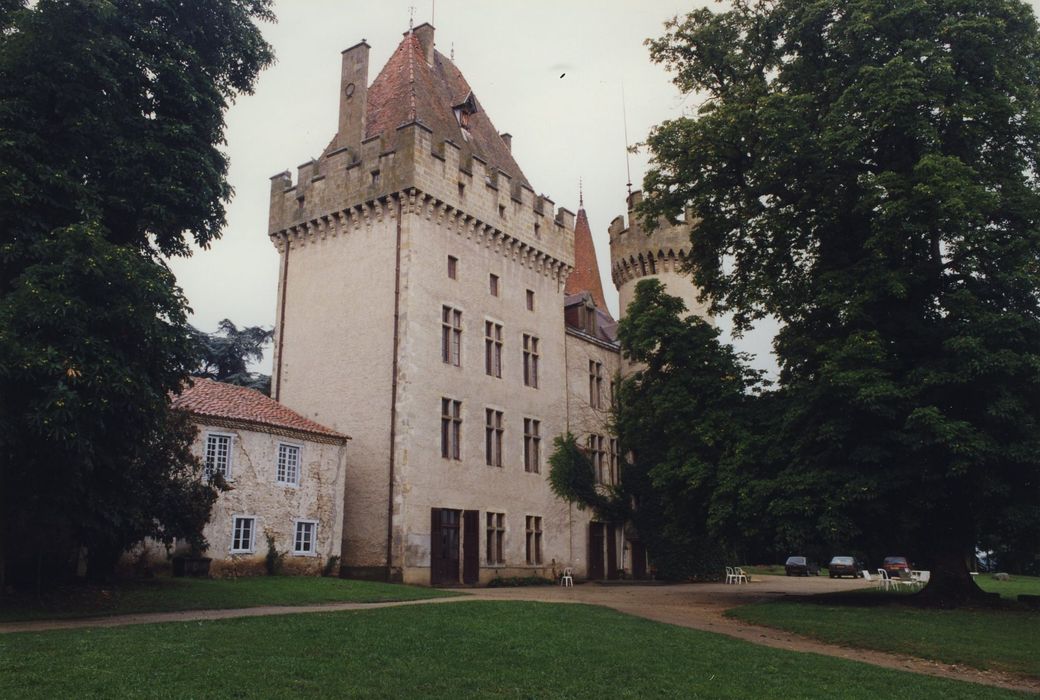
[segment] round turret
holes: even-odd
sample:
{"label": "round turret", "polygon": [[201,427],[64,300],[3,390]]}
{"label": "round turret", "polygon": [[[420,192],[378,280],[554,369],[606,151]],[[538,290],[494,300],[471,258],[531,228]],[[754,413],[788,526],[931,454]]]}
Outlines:
{"label": "round turret", "polygon": [[708,312],[706,304],[698,301],[699,289],[695,286],[689,273],[682,271],[690,249],[690,235],[693,225],[685,221],[675,226],[661,219],[657,229],[648,235],[642,228],[634,214],[634,208],[642,199],[642,192],[636,191],[628,196],[628,228],[625,227],[625,217],[619,215],[610,224],[609,233],[612,279],[619,293],[619,307],[621,318],[625,317],[627,309],[633,298],[638,281],[645,278],[658,278],[664,285],[667,293],[684,299],[688,312],[698,315],[714,327],[716,321]]}

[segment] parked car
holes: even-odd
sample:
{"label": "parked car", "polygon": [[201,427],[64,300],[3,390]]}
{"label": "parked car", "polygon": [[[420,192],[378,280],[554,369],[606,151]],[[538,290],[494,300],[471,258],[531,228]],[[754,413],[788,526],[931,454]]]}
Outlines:
{"label": "parked car", "polygon": [[785,563],[785,572],[787,576],[793,576],[797,575],[802,576],[819,575],[820,569],[818,564],[809,560],[803,556],[790,556]]}
{"label": "parked car", "polygon": [[908,577],[912,567],[906,557],[896,556],[891,556],[884,559],[882,567],[890,577],[899,577],[903,571]]}
{"label": "parked car", "polygon": [[845,576],[849,576],[854,578],[860,576],[864,566],[852,556],[834,556],[828,565],[829,578],[837,578]]}

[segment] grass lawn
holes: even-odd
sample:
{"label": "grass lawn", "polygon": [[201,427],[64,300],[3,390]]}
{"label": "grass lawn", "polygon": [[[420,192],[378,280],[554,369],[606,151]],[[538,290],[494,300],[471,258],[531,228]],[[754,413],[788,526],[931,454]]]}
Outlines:
{"label": "grass lawn", "polygon": [[0,697],[294,697],[298,696],[431,697],[537,697],[832,698],[876,700],[898,690],[899,696],[985,699],[1013,695],[981,686],[884,669],[833,658],[775,650],[703,632],[652,622],[592,606],[476,601],[450,604],[373,610],[9,635],[0,636]]}
{"label": "grass lawn", "polygon": [[1040,595],[1040,577],[1012,575],[1010,581],[995,581],[990,574],[979,574],[975,579],[978,586],[986,591],[1000,593],[1004,599],[1017,600],[1018,594]]}
{"label": "grass lawn", "polygon": [[459,593],[402,585],[329,578],[294,576],[244,577],[233,580],[221,579],[158,578],[154,580],[120,584],[108,587],[71,587],[45,596],[42,600],[30,595],[0,599],[0,621],[66,618],[150,612],[230,608],[276,605],[305,605],[338,602],[356,602],[360,603],[409,600],[454,595]]}
{"label": "grass lawn", "polygon": [[[832,643],[893,652],[985,669],[994,669],[1040,677],[1040,612],[1012,608],[940,610],[922,609],[897,603],[862,606],[827,602],[783,601],[750,604],[728,611],[729,616],[753,623],[786,630]],[[996,582],[979,581],[988,590],[994,590]],[[829,599],[840,600],[839,595]]]}

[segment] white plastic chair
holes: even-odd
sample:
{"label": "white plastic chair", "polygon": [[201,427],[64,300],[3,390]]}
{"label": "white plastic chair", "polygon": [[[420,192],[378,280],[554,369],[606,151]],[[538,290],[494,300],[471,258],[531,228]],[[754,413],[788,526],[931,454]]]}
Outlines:
{"label": "white plastic chair", "polygon": [[878,568],[879,584],[879,588],[883,588],[886,590],[890,590],[892,586],[892,581],[889,577],[886,570],[882,568]]}
{"label": "white plastic chair", "polygon": [[880,587],[880,583],[881,579],[877,576],[873,575],[867,570],[863,570],[861,573],[864,581],[871,584],[876,587]]}
{"label": "white plastic chair", "polygon": [[564,587],[573,587],[573,577],[572,568],[568,567],[564,569],[560,579],[560,585]]}
{"label": "white plastic chair", "polygon": [[734,568],[735,583],[749,583],[749,576],[739,566]]}
{"label": "white plastic chair", "polygon": [[726,575],[726,579],[725,583],[730,584],[735,583],[736,579],[736,575],[733,567],[726,566],[725,569]]}

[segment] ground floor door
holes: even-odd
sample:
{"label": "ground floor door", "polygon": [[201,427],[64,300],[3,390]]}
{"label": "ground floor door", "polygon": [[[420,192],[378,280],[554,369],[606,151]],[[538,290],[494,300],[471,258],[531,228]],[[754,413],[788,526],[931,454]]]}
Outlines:
{"label": "ground floor door", "polygon": [[616,526],[612,523],[606,526],[606,538],[605,542],[606,548],[606,577],[612,580],[618,578],[618,569],[616,539]]}
{"label": "ground floor door", "polygon": [[461,511],[452,509],[434,508],[431,511],[431,585],[440,585],[455,584],[459,582],[460,546],[460,519]]}
{"label": "ground floor door", "polygon": [[631,543],[631,559],[632,575],[634,579],[642,580],[647,578],[646,555],[646,549],[644,544],[638,540],[633,540]]}
{"label": "ground floor door", "polygon": [[592,522],[589,526],[588,572],[589,580],[602,580],[605,576],[604,546],[605,540],[605,529],[603,523],[598,523]]}
{"label": "ground floor door", "polygon": [[480,562],[479,555],[479,510],[465,510],[463,514],[463,582],[467,584],[476,584],[479,579],[479,566]]}

